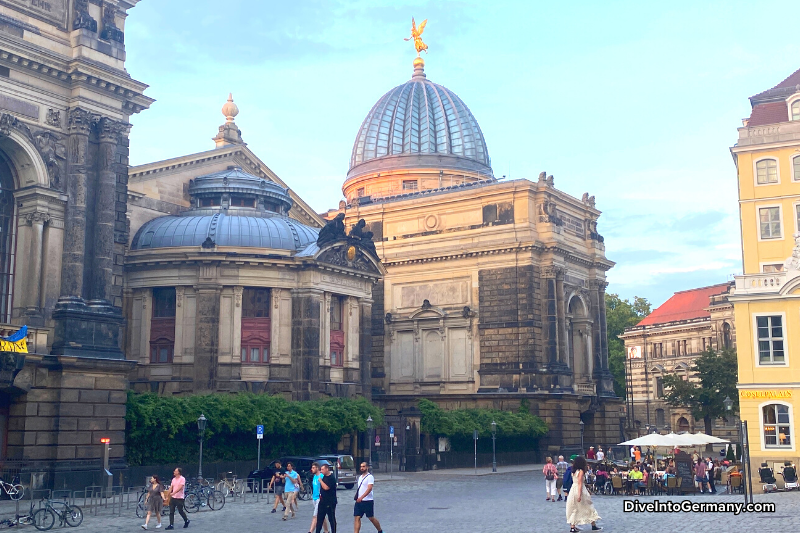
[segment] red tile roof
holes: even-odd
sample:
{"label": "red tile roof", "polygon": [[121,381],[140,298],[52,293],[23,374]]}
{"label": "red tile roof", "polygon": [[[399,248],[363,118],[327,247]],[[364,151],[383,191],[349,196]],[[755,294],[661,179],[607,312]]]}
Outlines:
{"label": "red tile roof", "polygon": [[750,98],[757,99],[760,97],[767,95],[771,90],[776,89],[795,87],[800,85],[800,68],[773,88],[762,92]]}
{"label": "red tile roof", "polygon": [[637,324],[637,326],[644,326],[711,317],[706,309],[710,304],[709,297],[727,292],[729,287],[728,282],[712,286],[677,292],[668,300]]}
{"label": "red tile roof", "polygon": [[786,101],[773,102],[757,104],[753,107],[749,121],[747,126],[756,126],[786,122],[789,120],[788,109]]}

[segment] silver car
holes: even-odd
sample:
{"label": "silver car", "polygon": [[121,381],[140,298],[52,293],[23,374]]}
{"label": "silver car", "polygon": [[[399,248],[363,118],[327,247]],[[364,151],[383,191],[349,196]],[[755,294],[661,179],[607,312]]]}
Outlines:
{"label": "silver car", "polygon": [[328,461],[332,464],[338,485],[343,485],[345,489],[350,489],[354,487],[357,479],[357,473],[354,460],[351,455],[322,455],[319,459],[324,459]]}

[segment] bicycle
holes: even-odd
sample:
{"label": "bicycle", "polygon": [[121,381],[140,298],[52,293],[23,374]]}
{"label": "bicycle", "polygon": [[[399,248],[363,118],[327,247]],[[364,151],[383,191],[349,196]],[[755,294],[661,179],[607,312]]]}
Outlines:
{"label": "bicycle", "polygon": [[56,516],[54,511],[46,506],[41,508],[41,504],[46,500],[40,500],[40,509],[35,509],[35,502],[31,501],[29,512],[27,515],[18,516],[14,519],[15,525],[33,525],[37,530],[46,531],[52,528],[55,523]]}
{"label": "bicycle", "polygon": [[[227,472],[225,478],[218,482],[216,486],[216,490],[222,493],[223,496],[227,497],[232,494],[235,497],[243,495],[245,488],[243,480],[239,479],[231,472]],[[228,474],[233,475],[233,479],[229,480],[227,476]]]}
{"label": "bicycle", "polygon": [[303,501],[307,501],[312,498],[313,494],[312,476],[309,474],[305,474],[307,475],[301,477],[302,485],[298,492],[298,499]]}
{"label": "bicycle", "polygon": [[[83,522],[83,513],[79,506],[71,505],[67,501],[53,500],[46,500],[45,509],[39,509],[34,515],[44,510],[49,510],[57,516],[60,520],[60,524],[63,528],[65,524],[71,527],[77,527]],[[59,509],[53,506],[59,506]]]}
{"label": "bicycle", "polygon": [[10,499],[15,501],[22,499],[24,493],[24,489],[23,485],[19,481],[19,476],[15,476],[13,483],[9,483],[5,482],[1,477],[0,480],[0,486],[5,493],[9,496]]}

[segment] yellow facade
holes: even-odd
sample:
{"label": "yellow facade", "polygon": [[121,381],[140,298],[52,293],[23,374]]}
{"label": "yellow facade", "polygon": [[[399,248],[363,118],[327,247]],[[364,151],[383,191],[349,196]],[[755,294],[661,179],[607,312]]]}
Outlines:
{"label": "yellow facade", "polygon": [[793,112],[800,97],[795,78],[800,77],[799,70],[776,87],[751,98],[753,109],[751,117],[743,121],[737,144],[731,149],[737,169],[743,258],[743,275],[736,277],[735,288],[729,300],[733,302],[737,335],[739,404],[741,418],[747,422],[754,487],[759,487],[757,468],[764,462],[780,473],[784,461],[800,462],[796,440],[800,422],[800,239],[794,236],[800,229],[800,116]]}

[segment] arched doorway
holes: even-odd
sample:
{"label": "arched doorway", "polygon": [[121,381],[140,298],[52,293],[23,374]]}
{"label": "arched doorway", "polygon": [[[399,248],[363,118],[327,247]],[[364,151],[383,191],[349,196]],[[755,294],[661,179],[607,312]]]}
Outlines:
{"label": "arched doorway", "polygon": [[10,163],[6,154],[0,150],[0,323],[10,323],[13,295],[16,242],[15,204],[14,197],[15,182]]}
{"label": "arched doorway", "polygon": [[592,379],[593,369],[591,325],[587,307],[579,296],[574,296],[569,300],[568,311],[568,323],[569,363],[573,373],[574,383],[590,383]]}
{"label": "arched doorway", "polygon": [[684,417],[680,417],[677,422],[678,427],[678,431],[679,433],[688,432],[690,431],[690,425],[688,420]]}

